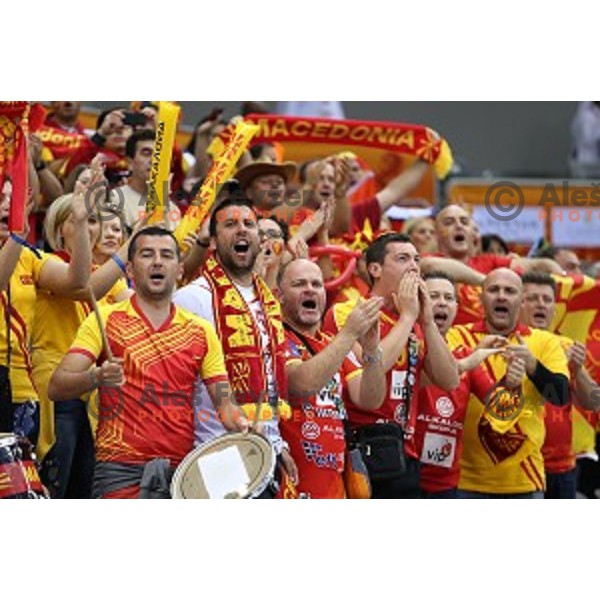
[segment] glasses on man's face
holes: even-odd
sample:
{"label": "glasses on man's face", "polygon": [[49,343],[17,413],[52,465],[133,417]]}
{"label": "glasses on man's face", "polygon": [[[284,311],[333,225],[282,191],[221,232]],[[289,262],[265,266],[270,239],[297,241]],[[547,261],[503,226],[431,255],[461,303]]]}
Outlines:
{"label": "glasses on man's face", "polygon": [[279,239],[283,239],[283,234],[280,232],[276,230],[263,230],[259,231],[259,237],[260,241],[264,241],[268,239],[275,240]]}

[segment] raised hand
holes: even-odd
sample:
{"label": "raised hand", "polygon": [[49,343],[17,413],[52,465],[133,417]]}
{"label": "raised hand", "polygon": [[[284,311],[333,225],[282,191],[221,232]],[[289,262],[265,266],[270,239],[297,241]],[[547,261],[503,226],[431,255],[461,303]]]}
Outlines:
{"label": "raised hand", "polygon": [[125,383],[125,379],[123,366],[124,360],[121,358],[112,358],[114,359],[107,360],[99,367],[95,368],[95,374],[99,387],[117,387],[121,386]]}
{"label": "raised hand", "polygon": [[418,281],[418,296],[420,304],[419,320],[422,326],[430,325],[434,323],[433,310],[433,306],[424,280],[419,278]]}
{"label": "raised hand", "polygon": [[377,318],[373,319],[372,324],[363,335],[359,336],[358,341],[362,348],[363,352],[372,355],[377,351],[380,345],[380,322],[378,314]]}
{"label": "raised hand", "polygon": [[90,165],[91,175],[88,181],[84,182],[80,181],[76,182],[73,194],[72,207],[72,212],[74,220],[80,222],[86,221],[90,215],[98,210],[98,205],[106,195],[107,191],[106,182],[102,157],[97,156],[92,161]]}
{"label": "raised hand", "polygon": [[505,380],[506,386],[510,389],[515,389],[521,385],[526,372],[525,367],[525,361],[517,357],[513,357],[508,363],[508,364],[505,376]]}
{"label": "raised hand", "polygon": [[508,339],[503,336],[497,335],[487,335],[480,341],[476,347],[476,349],[505,349],[508,343]]}
{"label": "raised hand", "polygon": [[534,374],[537,364],[537,360],[530,351],[525,342],[519,333],[516,334],[518,344],[513,344],[506,346],[505,351],[508,362],[510,363],[513,359],[518,358],[524,361],[526,371],[529,376]]}
{"label": "raised hand", "polygon": [[393,298],[396,309],[398,313],[416,321],[419,316],[420,310],[419,285],[419,275],[413,272],[409,272],[404,274],[399,283],[397,292],[393,294]]}
{"label": "raised hand", "polygon": [[569,366],[573,371],[576,375],[580,372],[584,365],[586,360],[586,346],[580,342],[575,342],[567,349],[566,354],[569,364]]}
{"label": "raised hand", "polygon": [[[367,334],[374,324],[379,322],[379,314],[380,310],[383,305],[383,299],[379,297],[374,297],[367,300],[360,299],[348,317],[343,329],[355,339],[358,340]],[[370,335],[374,335],[373,331]]]}

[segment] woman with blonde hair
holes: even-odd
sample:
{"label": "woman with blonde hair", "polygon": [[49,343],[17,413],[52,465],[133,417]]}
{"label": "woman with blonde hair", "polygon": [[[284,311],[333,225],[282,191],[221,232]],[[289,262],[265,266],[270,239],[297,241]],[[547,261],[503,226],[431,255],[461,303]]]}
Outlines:
{"label": "woman with blonde hair", "polygon": [[403,233],[406,233],[410,238],[412,243],[421,255],[437,253],[437,243],[434,220],[429,217],[419,217],[406,222],[403,229]]}
{"label": "woman with blonde hair", "polygon": [[[47,389],[51,375],[71,346],[80,325],[92,309],[89,293],[77,300],[60,298],[51,292],[40,292],[37,299],[32,334],[33,375],[40,397],[40,434],[37,453],[42,461],[42,479],[54,498],[90,498],[94,463],[94,443],[87,405],[81,397],[54,405],[48,398]],[[73,194],[66,194],[55,201],[48,210],[45,222],[45,233],[46,241],[54,251],[53,260],[69,263],[73,254],[74,225],[72,211]],[[110,261],[101,268],[94,266],[90,284],[95,296],[109,298],[111,302],[125,300],[130,294],[116,260]],[[104,226],[99,212],[93,211],[88,214],[87,229],[90,246],[96,248]]]}

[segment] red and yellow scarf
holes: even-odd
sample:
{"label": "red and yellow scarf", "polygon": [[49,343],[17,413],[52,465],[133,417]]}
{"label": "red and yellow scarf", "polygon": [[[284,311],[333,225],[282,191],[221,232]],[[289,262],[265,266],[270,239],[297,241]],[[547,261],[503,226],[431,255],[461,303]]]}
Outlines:
{"label": "red and yellow scarf", "polygon": [[[260,334],[249,307],[221,265],[213,256],[206,261],[203,273],[212,291],[215,326],[222,345],[231,386],[239,404],[257,403],[260,397],[263,403],[267,401],[267,379]],[[285,375],[285,337],[282,322],[280,305],[264,281],[254,274],[253,282],[266,318],[270,342],[270,349],[279,397],[278,409],[281,417],[288,411],[283,410],[287,391],[287,383]],[[262,419],[268,418],[269,415],[262,411]]]}

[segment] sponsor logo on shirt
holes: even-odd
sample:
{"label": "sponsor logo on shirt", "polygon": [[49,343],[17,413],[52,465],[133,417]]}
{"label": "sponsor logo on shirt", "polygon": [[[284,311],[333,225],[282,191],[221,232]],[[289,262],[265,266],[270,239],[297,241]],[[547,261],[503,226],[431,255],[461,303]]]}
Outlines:
{"label": "sponsor logo on shirt", "polygon": [[303,437],[309,440],[314,440],[318,438],[320,434],[320,427],[316,422],[312,421],[308,421],[303,424],[301,429],[301,433]]}
{"label": "sponsor logo on shirt", "polygon": [[425,464],[446,468],[451,468],[453,464],[454,460],[456,444],[456,439],[452,437],[441,435],[435,433],[427,432],[424,439],[423,448],[421,458],[421,462]]}
{"label": "sponsor logo on shirt", "polygon": [[445,418],[449,418],[453,415],[454,411],[454,407],[453,403],[450,398],[443,396],[436,400],[436,408],[437,412],[441,417]]}

